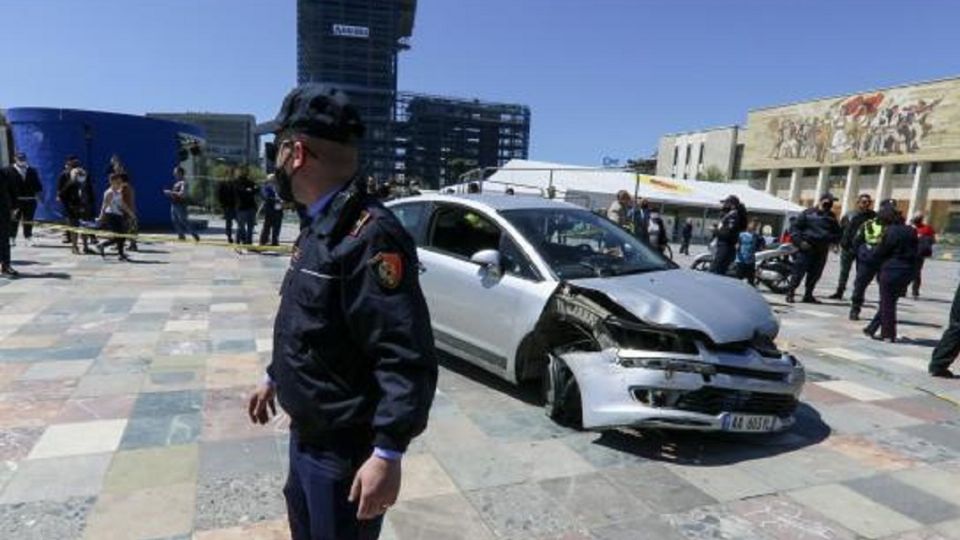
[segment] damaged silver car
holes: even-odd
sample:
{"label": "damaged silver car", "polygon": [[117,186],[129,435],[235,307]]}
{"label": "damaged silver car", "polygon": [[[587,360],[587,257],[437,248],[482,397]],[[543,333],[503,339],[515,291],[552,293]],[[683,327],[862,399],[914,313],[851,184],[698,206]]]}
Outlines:
{"label": "damaged silver car", "polygon": [[590,429],[618,427],[656,427],[762,433],[782,430],[792,425],[805,375],[801,362],[774,344],[779,325],[764,299],[750,287],[737,280],[679,268],[610,221],[575,205],[532,197],[431,195],[398,200],[388,204],[418,243],[421,282],[430,309],[437,347],[515,383],[539,383],[548,415],[562,424]]}

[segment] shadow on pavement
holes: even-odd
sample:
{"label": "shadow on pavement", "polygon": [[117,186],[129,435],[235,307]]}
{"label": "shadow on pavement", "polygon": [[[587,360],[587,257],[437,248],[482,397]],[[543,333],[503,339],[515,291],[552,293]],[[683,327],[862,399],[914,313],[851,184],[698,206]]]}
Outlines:
{"label": "shadow on pavement", "polygon": [[50,263],[34,261],[20,260],[12,260],[11,262],[12,266],[16,267],[25,266],[49,266]]}
{"label": "shadow on pavement", "polygon": [[129,264],[144,265],[166,265],[170,263],[166,261],[132,259],[132,258],[125,262]]}
{"label": "shadow on pavement", "polygon": [[806,403],[801,403],[796,412],[796,423],[790,430],[776,434],[745,434],[651,429],[637,430],[617,430],[605,431],[593,443],[650,460],[696,466],[719,466],[775,456],[819,443],[830,435],[832,429],[823,422],[818,412]]}
{"label": "shadow on pavement", "polygon": [[438,362],[441,367],[477,382],[489,388],[505,394],[530,405],[543,405],[539,393],[539,386],[534,384],[514,385],[464,360],[437,349]]}
{"label": "shadow on pavement", "polygon": [[930,323],[914,321],[906,320],[898,320],[896,324],[900,325],[916,327],[932,328],[939,329],[943,328],[943,325],[934,323]]}
{"label": "shadow on pavement", "polygon": [[168,254],[171,252],[157,249],[145,249],[141,247],[137,247],[139,248],[133,253],[157,254]]}
{"label": "shadow on pavement", "polygon": [[72,279],[71,275],[63,272],[50,272],[36,273],[20,272],[13,280],[24,279],[53,279],[68,280]]}
{"label": "shadow on pavement", "polygon": [[912,338],[904,337],[899,340],[900,343],[905,344],[914,345],[922,347],[935,348],[938,344],[940,339],[920,338]]}

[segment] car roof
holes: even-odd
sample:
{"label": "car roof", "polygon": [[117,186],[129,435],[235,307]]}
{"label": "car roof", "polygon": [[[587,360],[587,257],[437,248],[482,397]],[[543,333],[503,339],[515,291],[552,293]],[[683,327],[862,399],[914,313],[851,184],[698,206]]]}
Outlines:
{"label": "car roof", "polygon": [[391,200],[388,206],[405,202],[426,201],[460,203],[473,203],[482,205],[496,211],[507,210],[534,209],[568,209],[587,210],[581,207],[566,202],[542,198],[538,196],[522,195],[474,194],[429,194]]}

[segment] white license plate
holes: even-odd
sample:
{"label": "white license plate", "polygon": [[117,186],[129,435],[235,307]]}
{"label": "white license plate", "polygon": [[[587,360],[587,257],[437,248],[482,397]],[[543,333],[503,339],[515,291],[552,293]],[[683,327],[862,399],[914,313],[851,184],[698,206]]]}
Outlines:
{"label": "white license plate", "polygon": [[777,424],[775,416],[761,415],[752,415],[731,413],[725,416],[723,423],[723,430],[734,432],[769,432],[775,430]]}

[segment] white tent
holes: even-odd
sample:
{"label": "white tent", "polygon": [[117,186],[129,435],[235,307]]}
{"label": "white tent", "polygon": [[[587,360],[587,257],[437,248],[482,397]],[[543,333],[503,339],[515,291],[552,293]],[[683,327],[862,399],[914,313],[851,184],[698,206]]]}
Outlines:
{"label": "white tent", "polygon": [[[594,210],[606,208],[613,200],[618,191],[623,190],[656,203],[675,206],[708,209],[718,209],[722,199],[729,195],[736,195],[747,208],[750,213],[786,216],[798,213],[804,209],[790,202],[742,184],[685,180],[606,169],[601,169],[527,160],[512,160],[482,182],[484,192],[502,192],[511,187],[517,195],[548,196],[549,191],[553,189],[555,198],[584,206]],[[465,184],[450,186],[459,191],[467,189]]]}

